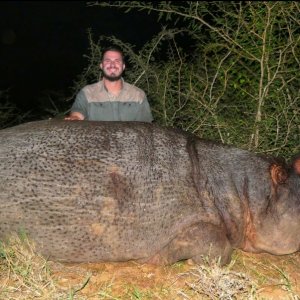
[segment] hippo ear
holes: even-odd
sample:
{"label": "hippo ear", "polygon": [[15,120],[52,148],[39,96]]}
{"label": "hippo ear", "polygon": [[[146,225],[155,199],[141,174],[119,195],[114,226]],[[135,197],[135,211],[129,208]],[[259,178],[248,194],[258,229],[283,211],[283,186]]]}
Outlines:
{"label": "hippo ear", "polygon": [[282,166],[283,165],[277,164],[276,163],[271,165],[270,170],[272,180],[277,186],[277,184],[281,184],[285,182],[288,177],[287,169]]}
{"label": "hippo ear", "polygon": [[299,175],[300,175],[300,156],[294,160],[293,163],[293,168],[296,174]]}

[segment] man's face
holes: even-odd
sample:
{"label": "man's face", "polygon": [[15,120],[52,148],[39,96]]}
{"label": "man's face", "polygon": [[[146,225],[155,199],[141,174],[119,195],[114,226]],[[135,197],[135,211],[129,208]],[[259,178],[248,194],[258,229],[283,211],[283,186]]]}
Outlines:
{"label": "man's face", "polygon": [[107,51],[104,55],[103,59],[100,65],[101,70],[102,69],[103,73],[103,77],[111,81],[116,81],[120,79],[125,68],[125,65],[123,61],[122,57],[120,53],[115,51]]}

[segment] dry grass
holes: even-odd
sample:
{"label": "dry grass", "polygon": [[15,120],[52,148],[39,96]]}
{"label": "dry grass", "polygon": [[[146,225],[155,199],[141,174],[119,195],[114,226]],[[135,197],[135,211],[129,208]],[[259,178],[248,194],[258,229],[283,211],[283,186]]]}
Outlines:
{"label": "dry grass", "polygon": [[126,300],[179,299],[183,300],[206,299],[284,299],[299,300],[300,276],[298,272],[300,265],[300,255],[296,254],[287,256],[277,257],[265,254],[257,255],[244,253],[240,251],[236,251],[231,264],[221,268],[218,263],[193,266],[182,262],[166,267],[136,264],[131,262],[123,263],[75,264],[65,264],[50,262],[36,253],[33,243],[18,237],[14,237],[6,244],[1,244],[0,251],[0,299],[14,299],[18,300],[25,299],[56,299],[63,300],[67,299],[94,300],[105,299]]}
{"label": "dry grass", "polygon": [[256,285],[247,274],[239,272],[233,271],[232,268],[234,266],[234,262],[229,265],[225,267],[220,267],[220,265],[216,263],[208,265],[203,265],[193,268],[185,274],[189,278],[186,284],[188,287],[201,297],[206,297],[209,299],[213,299],[217,300],[219,299],[226,300],[235,299],[238,297],[241,299],[255,299],[256,289]]}
{"label": "dry grass", "polygon": [[57,294],[55,286],[52,279],[50,270],[45,259],[35,254],[34,248],[33,244],[29,243],[28,240],[22,240],[18,237],[13,237],[8,244],[1,244],[0,276],[1,283],[0,288],[0,299],[55,299],[54,295]]}

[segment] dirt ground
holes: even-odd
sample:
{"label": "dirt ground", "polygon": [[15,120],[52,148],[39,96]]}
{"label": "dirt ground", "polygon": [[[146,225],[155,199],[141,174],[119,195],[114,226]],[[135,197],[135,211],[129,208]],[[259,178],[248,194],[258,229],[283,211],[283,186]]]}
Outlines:
{"label": "dirt ground", "polygon": [[[275,299],[300,299],[300,253],[286,256],[274,256],[266,254],[250,254],[239,251],[235,251],[232,264],[226,267],[214,269],[208,266],[201,269],[197,266],[191,265],[187,262],[182,262],[169,266],[161,267],[150,265],[142,265],[131,262],[121,263],[77,264],[66,264],[50,263],[53,278],[59,288],[71,291],[73,299],[175,299]],[[219,282],[227,276],[227,286],[221,286]],[[235,287],[236,291],[225,294]],[[207,277],[205,282],[202,277]],[[225,269],[227,273],[222,274]],[[239,282],[234,281],[238,278]]]}
{"label": "dirt ground", "polygon": [[97,300],[102,299],[125,300],[150,300],[154,299],[173,300],[212,299],[216,300],[247,299],[270,299],[283,300],[287,299],[300,300],[300,252],[294,254],[282,256],[275,256],[267,254],[255,254],[247,253],[237,250],[233,252],[231,264],[221,267],[217,264],[192,265],[187,261],[178,263],[168,266],[156,266],[131,262],[86,264],[66,264],[49,261],[36,253],[34,244],[27,240],[17,237],[12,239],[8,245],[4,244],[0,245],[0,300],[8,300],[57,300]]}

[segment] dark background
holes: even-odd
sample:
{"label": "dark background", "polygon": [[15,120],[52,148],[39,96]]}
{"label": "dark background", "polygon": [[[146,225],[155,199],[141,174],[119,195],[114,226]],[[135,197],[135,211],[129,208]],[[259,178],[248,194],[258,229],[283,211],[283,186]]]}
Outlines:
{"label": "dark background", "polygon": [[136,50],[161,30],[161,25],[157,21],[157,15],[138,12],[125,13],[120,10],[112,8],[102,8],[98,6],[88,6],[85,1],[6,1],[0,3],[0,23],[1,45],[0,54],[1,58],[0,75],[0,91],[8,89],[10,100],[17,104],[18,108],[25,111],[35,107],[42,92],[46,90],[63,90],[67,94],[75,79],[87,64],[84,54],[88,54],[88,40],[87,29],[91,29],[95,38],[101,35],[109,36],[113,35],[125,42],[136,45]]}

